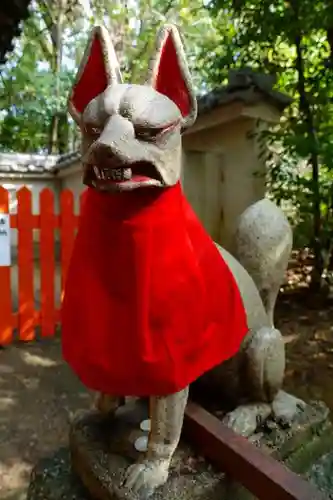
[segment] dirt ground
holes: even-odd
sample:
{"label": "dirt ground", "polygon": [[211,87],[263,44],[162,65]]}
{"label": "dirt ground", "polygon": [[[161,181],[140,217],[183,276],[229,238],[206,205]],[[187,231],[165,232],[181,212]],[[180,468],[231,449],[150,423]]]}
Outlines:
{"label": "dirt ground", "polygon": [[16,344],[0,351],[0,499],[5,500],[25,500],[25,495],[30,473],[33,466],[39,458],[46,455],[67,443],[69,418],[72,412],[91,405],[91,395],[83,387],[62,361],[59,336],[53,340],[26,344]]}
{"label": "dirt ground", "polygon": [[[52,452],[67,442],[69,416],[77,410],[91,405],[92,396],[79,382],[62,360],[59,335],[53,339],[24,344],[16,343],[0,351],[0,499],[5,500],[25,500],[25,493],[31,469],[38,459]],[[286,340],[287,364],[285,383],[286,389],[308,401],[312,399],[323,399],[333,411],[333,392],[332,388],[333,370],[333,302],[310,295],[301,287],[297,292],[286,292],[281,295],[277,306],[276,321]]]}
{"label": "dirt ground", "polygon": [[278,303],[276,318],[276,323],[285,336],[287,364],[285,375],[285,388],[306,401],[321,399],[333,410],[333,392],[332,388],[333,374],[333,301],[328,301],[316,303],[302,296],[297,298],[284,298]]}
{"label": "dirt ground", "polygon": [[317,295],[310,291],[308,287],[311,270],[311,260],[306,252],[293,252],[293,257],[290,262],[286,282],[279,297],[275,313],[276,326],[281,330],[286,342],[286,353],[287,363],[285,375],[285,388],[307,401],[318,399],[324,400],[333,412],[333,392],[332,388],[333,370],[333,299],[322,293]]}

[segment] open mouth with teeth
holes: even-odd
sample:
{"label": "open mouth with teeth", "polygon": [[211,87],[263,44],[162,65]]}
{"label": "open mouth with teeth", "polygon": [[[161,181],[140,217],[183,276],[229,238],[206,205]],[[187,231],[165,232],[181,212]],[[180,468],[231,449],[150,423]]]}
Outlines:
{"label": "open mouth with teeth", "polygon": [[103,167],[98,165],[86,164],[84,174],[84,183],[97,189],[104,190],[126,190],[148,186],[156,186],[161,187],[163,184],[163,180],[153,165],[147,162],[138,162],[133,164],[124,166],[113,166]]}

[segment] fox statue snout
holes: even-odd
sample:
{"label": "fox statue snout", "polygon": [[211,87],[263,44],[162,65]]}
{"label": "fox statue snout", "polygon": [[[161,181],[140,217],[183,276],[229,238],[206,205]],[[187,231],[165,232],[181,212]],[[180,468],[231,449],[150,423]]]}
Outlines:
{"label": "fox statue snout", "polygon": [[[179,179],[180,171],[180,149],[181,145],[180,134],[181,115],[176,105],[169,99],[148,86],[144,87],[131,85],[119,84],[115,89],[113,85],[105,91],[101,98],[97,98],[97,102],[92,101],[82,116],[86,132],[92,142],[86,154],[85,160],[87,180],[96,188],[105,189],[131,189],[144,186],[155,186],[160,187],[173,184]],[[172,154],[173,172],[169,172],[165,164]],[[136,113],[139,106],[146,117]]]}
{"label": "fox statue snout", "polygon": [[84,183],[99,190],[110,191],[130,190],[141,187],[165,187],[174,185],[180,180],[181,162],[181,130],[191,125],[195,121],[197,110],[196,101],[180,37],[176,27],[166,26],[158,37],[156,55],[152,62],[147,85],[126,84],[122,82],[119,66],[108,32],[102,27],[96,27],[93,31],[69,101],[69,107],[72,115],[80,126],[83,134],[84,154],[83,160],[84,174]]}

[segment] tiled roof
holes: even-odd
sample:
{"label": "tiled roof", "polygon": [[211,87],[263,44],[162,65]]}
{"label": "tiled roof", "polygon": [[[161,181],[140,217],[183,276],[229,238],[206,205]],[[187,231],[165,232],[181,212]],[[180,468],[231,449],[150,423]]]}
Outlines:
{"label": "tiled roof", "polygon": [[60,169],[66,168],[67,166],[71,165],[76,161],[80,160],[81,156],[81,151],[73,151],[75,152],[70,152],[59,156],[57,160],[56,164],[54,167],[55,170]]}
{"label": "tiled roof", "polygon": [[39,174],[52,173],[54,167],[59,157],[60,156],[54,155],[21,154],[17,153],[0,153],[0,173],[9,175],[14,174]]}
{"label": "tiled roof", "polygon": [[255,104],[261,100],[265,100],[275,106],[282,111],[292,102],[292,98],[284,94],[273,89],[275,82],[274,76],[255,72],[247,67],[240,70],[230,70],[228,83],[226,86],[218,88],[198,98],[198,116],[210,111],[220,105],[227,104],[236,101],[240,101],[246,104]]}

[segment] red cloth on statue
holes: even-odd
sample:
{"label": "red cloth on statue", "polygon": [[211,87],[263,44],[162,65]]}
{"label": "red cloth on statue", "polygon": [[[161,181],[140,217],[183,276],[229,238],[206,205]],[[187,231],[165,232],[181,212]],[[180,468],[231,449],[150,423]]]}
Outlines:
{"label": "red cloth on statue", "polygon": [[237,286],[229,269],[212,241],[206,233],[183,195],[180,184],[170,188],[149,188],[114,194],[99,192],[89,187],[87,191],[68,274],[62,310],[62,341],[64,358],[85,385],[94,390],[113,395],[163,395],[181,390],[205,372],[236,353],[248,329],[244,308]]}

